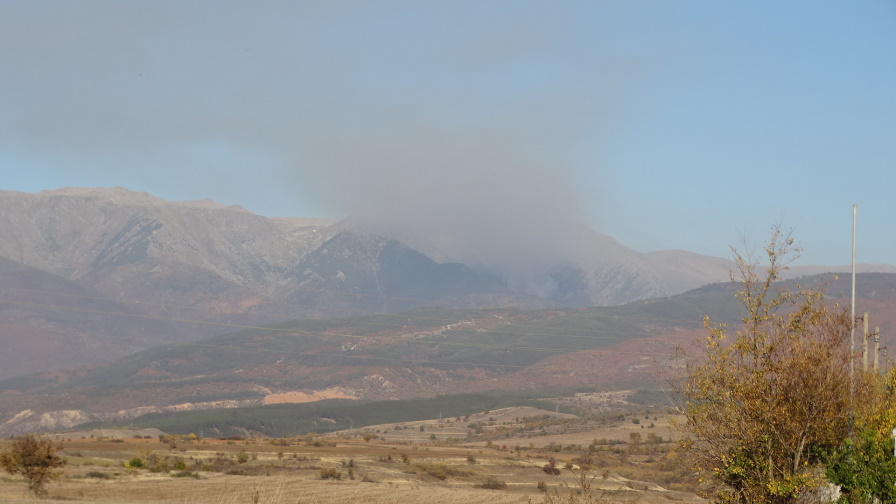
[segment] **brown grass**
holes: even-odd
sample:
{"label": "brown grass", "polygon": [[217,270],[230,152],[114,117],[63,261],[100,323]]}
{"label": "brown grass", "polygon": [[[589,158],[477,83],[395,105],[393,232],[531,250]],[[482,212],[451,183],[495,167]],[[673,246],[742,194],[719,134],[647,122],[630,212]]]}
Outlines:
{"label": "brown grass", "polygon": [[[394,440],[364,442],[359,431],[351,438],[338,434],[316,439],[248,440],[178,440],[175,444],[143,439],[108,440],[86,439],[66,440],[63,453],[70,461],[61,480],[50,485],[48,499],[40,502],[27,494],[22,480],[0,476],[0,502],[23,503],[70,501],[81,503],[114,504],[122,503],[177,504],[231,503],[238,504],[311,503],[486,503],[491,504],[573,502],[638,502],[642,504],[700,501],[692,494],[667,489],[684,487],[678,455],[669,452],[671,444],[633,452],[618,441],[627,440],[632,432],[669,436],[668,416],[650,416],[651,430],[632,423],[634,412],[612,425],[565,416],[570,422],[551,418],[545,424],[549,435],[516,435],[510,438],[495,438],[497,430],[524,414],[524,410],[487,412],[461,422],[451,419],[407,423],[409,429],[394,430],[395,424],[367,429],[390,432]],[[492,438],[458,444],[432,443],[427,437],[447,421],[466,432],[468,423],[487,423],[481,435]],[[551,457],[556,458],[560,475],[548,475],[541,469]],[[126,468],[123,464],[136,458],[143,460],[143,468]],[[590,491],[582,492],[580,475],[587,475]],[[594,439],[606,440],[606,444],[588,449]],[[322,478],[322,474],[341,474],[341,478]],[[9,440],[0,440],[0,450],[8,446]],[[566,445],[583,445],[572,450]]]}

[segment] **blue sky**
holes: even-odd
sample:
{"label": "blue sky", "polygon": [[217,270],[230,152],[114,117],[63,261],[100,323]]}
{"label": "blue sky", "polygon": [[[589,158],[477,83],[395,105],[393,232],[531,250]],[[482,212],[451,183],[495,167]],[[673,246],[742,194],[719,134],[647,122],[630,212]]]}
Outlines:
{"label": "blue sky", "polygon": [[68,186],[121,186],[175,200],[212,199],[270,216],[341,217],[354,213],[485,242],[500,229],[546,241],[557,237],[542,230],[585,224],[637,250],[682,249],[724,257],[743,234],[760,243],[774,223],[792,227],[806,250],[800,263],[845,264],[850,260],[852,203],[859,204],[859,261],[896,264],[896,239],[890,222],[896,211],[893,189],[896,148],[896,5],[890,0],[761,2],[682,1],[492,2],[343,1],[241,2],[215,1],[82,1],[0,2],[0,189],[31,192]]}

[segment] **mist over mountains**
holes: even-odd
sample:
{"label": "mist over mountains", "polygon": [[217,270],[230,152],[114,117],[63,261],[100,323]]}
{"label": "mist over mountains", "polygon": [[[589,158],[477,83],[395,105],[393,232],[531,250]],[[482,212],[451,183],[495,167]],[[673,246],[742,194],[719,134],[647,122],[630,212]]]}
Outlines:
{"label": "mist over mountains", "polygon": [[[211,201],[174,202],[121,188],[107,189],[66,188],[34,194],[0,191],[0,344],[17,350],[0,355],[0,377],[104,361],[163,343],[197,339],[247,326],[267,325],[297,318],[331,318],[357,314],[393,312],[424,306],[453,308],[528,307],[613,305],[674,294],[709,283],[728,280],[728,261],[681,251],[638,253],[607,236],[581,227],[574,237],[566,227],[560,234],[514,228],[515,236],[494,237],[504,243],[498,248],[487,235],[452,242],[451,230],[434,223],[430,233],[354,217],[336,223],[322,219],[265,218],[237,206],[224,206]],[[482,253],[470,248],[478,240]],[[550,223],[534,222],[542,229]]]}

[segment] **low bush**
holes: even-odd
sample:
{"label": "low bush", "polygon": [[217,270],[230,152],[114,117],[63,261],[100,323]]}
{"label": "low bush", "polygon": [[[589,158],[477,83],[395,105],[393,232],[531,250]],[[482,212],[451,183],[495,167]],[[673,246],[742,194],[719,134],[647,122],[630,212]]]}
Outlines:
{"label": "low bush", "polygon": [[475,470],[456,466],[451,466],[440,463],[436,463],[432,464],[415,464],[416,467],[427,474],[441,480],[446,480],[449,476],[458,477],[468,477],[476,474]]}
{"label": "low bush", "polygon": [[493,477],[488,477],[481,485],[475,485],[479,488],[498,490],[502,490],[507,489],[508,485],[503,481]]}
{"label": "low bush", "polygon": [[145,465],[144,460],[139,457],[135,457],[131,459],[125,464],[125,467],[136,469],[143,468]]}
{"label": "low bush", "polygon": [[320,471],[321,479],[336,479],[338,480],[342,478],[342,472],[334,468],[322,468]]}
{"label": "low bush", "polygon": [[549,475],[559,475],[561,471],[557,466],[557,460],[552,457],[542,468],[543,472]]}

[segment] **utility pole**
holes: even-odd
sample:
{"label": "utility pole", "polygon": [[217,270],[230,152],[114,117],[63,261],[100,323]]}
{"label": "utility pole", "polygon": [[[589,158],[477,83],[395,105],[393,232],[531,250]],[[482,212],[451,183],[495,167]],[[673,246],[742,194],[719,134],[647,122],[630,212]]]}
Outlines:
{"label": "utility pole", "polygon": [[869,313],[865,312],[863,315],[863,370],[866,371],[868,370],[868,346],[870,334],[869,333]]}

